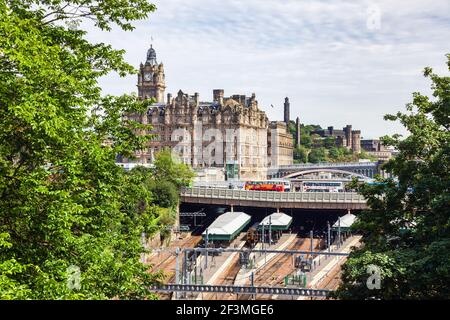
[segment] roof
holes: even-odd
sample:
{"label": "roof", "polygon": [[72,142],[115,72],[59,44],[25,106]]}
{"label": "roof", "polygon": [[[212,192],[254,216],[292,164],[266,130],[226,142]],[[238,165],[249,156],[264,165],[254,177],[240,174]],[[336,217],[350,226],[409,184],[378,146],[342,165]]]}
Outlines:
{"label": "roof", "polygon": [[[251,216],[243,212],[227,212],[217,217],[218,218],[207,228],[208,232],[208,240],[230,240],[234,238],[251,220]],[[204,238],[206,235],[206,230],[201,234]]]}
{"label": "roof", "polygon": [[271,229],[276,230],[285,230],[289,227],[292,222],[292,217],[284,213],[280,212],[275,212],[270,215],[265,217],[261,222],[259,228],[260,226],[261,229],[262,225],[267,226],[269,226],[269,221],[271,225]]}
{"label": "roof", "polygon": [[339,228],[339,224],[340,224],[340,227],[341,228],[349,228],[354,222],[356,218],[356,216],[350,213],[347,213],[347,214],[341,217],[340,218],[340,223],[339,222],[339,219],[337,220],[333,226],[333,228]]}

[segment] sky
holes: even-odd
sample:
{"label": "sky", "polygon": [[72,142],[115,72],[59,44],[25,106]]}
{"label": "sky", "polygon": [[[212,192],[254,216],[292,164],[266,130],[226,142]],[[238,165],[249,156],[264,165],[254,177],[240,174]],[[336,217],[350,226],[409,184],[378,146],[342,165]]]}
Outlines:
{"label": "sky", "polygon": [[[156,50],[158,62],[164,62],[167,91],[174,94],[179,90],[192,95],[198,91],[201,101],[212,101],[212,89],[225,89],[225,97],[234,94],[256,95],[260,108],[266,112],[270,120],[283,120],[283,98],[289,97],[291,104],[291,120],[300,117],[301,123],[341,128],[348,124],[362,131],[362,138],[377,138],[381,135],[406,132],[400,124],[383,121],[383,114],[405,110],[405,104],[412,101],[412,92],[431,93],[429,80],[423,77],[423,68],[429,66],[442,75],[448,73],[445,54],[450,52],[450,0],[345,1],[338,0],[153,0],[158,9],[146,19],[135,23],[136,29],[128,33],[115,28],[110,32],[102,32],[92,27],[88,27],[88,37],[91,41],[110,43],[115,49],[126,49],[125,59],[137,68],[145,59],[150,42]],[[137,75],[123,78],[112,74],[101,79],[100,84],[105,94],[119,94],[136,92]]]}

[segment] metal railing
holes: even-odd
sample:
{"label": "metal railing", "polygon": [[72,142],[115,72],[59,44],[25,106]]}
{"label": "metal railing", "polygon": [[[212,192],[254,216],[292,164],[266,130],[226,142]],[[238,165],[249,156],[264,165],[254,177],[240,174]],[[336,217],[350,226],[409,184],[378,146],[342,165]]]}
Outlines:
{"label": "metal railing", "polygon": [[218,285],[202,285],[180,284],[167,284],[163,285],[150,287],[150,291],[175,292],[188,292],[211,293],[223,293],[246,294],[270,294],[300,296],[325,297],[330,294],[331,290],[319,289],[292,288],[282,287],[264,287],[240,286]]}
{"label": "metal railing", "polygon": [[222,199],[273,202],[315,202],[322,203],[326,202],[333,203],[367,203],[363,196],[355,192],[340,192],[336,193],[318,192],[284,192],[262,191],[239,190],[231,189],[204,188],[202,187],[194,187],[192,188],[186,188],[181,191],[181,197],[188,197],[201,198]]}
{"label": "metal railing", "polygon": [[294,168],[318,168],[339,167],[376,167],[378,166],[378,162],[349,162],[333,163],[329,162],[331,163],[304,163],[288,165],[284,165],[274,168],[276,167],[268,168],[271,169],[278,169],[278,170],[282,169],[282,170]]}

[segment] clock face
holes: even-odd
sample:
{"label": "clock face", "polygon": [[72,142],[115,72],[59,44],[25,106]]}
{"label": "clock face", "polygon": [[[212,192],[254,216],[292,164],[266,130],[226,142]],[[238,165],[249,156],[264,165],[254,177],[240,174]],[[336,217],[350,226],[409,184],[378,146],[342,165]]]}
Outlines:
{"label": "clock face", "polygon": [[146,72],[145,74],[144,72],[144,79],[145,81],[149,81],[152,80],[153,76],[154,75],[150,72]]}

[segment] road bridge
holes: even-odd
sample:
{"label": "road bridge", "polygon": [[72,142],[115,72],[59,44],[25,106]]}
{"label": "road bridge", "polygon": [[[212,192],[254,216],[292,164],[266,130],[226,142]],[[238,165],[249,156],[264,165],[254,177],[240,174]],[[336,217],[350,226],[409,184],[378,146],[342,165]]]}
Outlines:
{"label": "road bridge", "polygon": [[196,187],[191,188],[186,188],[181,191],[181,203],[223,205],[230,206],[276,208],[311,209],[327,209],[356,210],[367,209],[367,203],[363,196],[355,192],[322,193],[316,192],[286,192],[258,191],[227,189]]}

